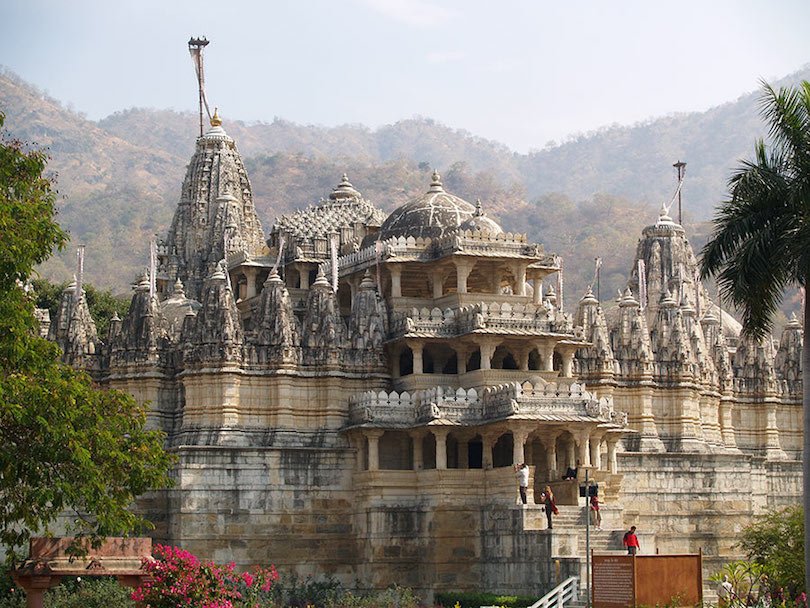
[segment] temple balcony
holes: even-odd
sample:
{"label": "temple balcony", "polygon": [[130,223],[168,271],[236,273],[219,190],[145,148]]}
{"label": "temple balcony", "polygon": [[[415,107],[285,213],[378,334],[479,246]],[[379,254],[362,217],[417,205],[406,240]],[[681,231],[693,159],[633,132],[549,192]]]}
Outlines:
{"label": "temple balcony", "polygon": [[480,297],[476,303],[458,308],[414,308],[407,312],[395,314],[389,333],[390,339],[413,338],[446,338],[472,334],[486,334],[531,336],[536,337],[554,335],[564,338],[583,339],[580,334],[575,333],[570,317],[544,307],[526,303],[495,302],[489,303],[481,302]]}
{"label": "temple balcony", "polygon": [[380,428],[409,428],[438,423],[472,426],[506,418],[555,422],[598,424],[621,428],[627,426],[627,415],[613,410],[612,401],[606,398],[599,400],[577,383],[550,383],[540,380],[535,385],[529,382],[504,384],[479,391],[468,389],[439,386],[413,392],[382,392],[369,391],[350,398],[348,427],[365,426]]}

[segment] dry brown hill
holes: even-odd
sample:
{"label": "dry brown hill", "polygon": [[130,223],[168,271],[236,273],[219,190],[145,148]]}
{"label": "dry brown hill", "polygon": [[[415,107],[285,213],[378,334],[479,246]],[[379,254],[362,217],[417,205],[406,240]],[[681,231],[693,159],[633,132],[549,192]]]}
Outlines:
{"label": "dry brown hill", "polygon": [[[470,201],[481,198],[485,208],[509,230],[523,232],[565,258],[568,304],[579,297],[592,278],[594,256],[603,257],[602,294],[607,297],[624,284],[641,227],[655,220],[659,203],[669,197],[674,187],[673,161],[680,158],[689,162],[685,190],[685,223],[705,239],[706,228],[693,223],[707,220],[715,203],[722,197],[728,172],[740,157],[746,157],[763,128],[756,111],[757,94],[750,94],[706,112],[666,117],[630,127],[613,127],[577,137],[527,155],[516,154],[504,146],[423,118],[408,119],[373,131],[357,124],[332,128],[298,125],[278,118],[271,123],[244,123],[224,115],[226,129],[237,141],[252,180],[257,208],[267,231],[277,215],[318,201],[329,193],[345,171],[357,188],[382,209],[390,210],[424,191],[432,168],[441,170],[447,188]],[[62,198],[59,220],[71,233],[74,243],[87,243],[87,278],[99,286],[123,292],[146,262],[149,237],[165,233],[178,198],[186,163],[192,154],[197,128],[196,115],[165,110],[129,109],[92,123],[9,72],[0,73],[0,110],[7,114],[6,126],[12,135],[48,148]],[[73,271],[75,250],[73,246],[47,263],[41,272],[54,280],[65,280]],[[808,68],[783,80],[790,83],[810,76]]]}

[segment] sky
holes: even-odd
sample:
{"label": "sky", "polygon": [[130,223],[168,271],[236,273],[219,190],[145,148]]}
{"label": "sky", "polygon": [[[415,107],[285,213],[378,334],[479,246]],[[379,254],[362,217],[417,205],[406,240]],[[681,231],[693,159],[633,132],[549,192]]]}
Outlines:
{"label": "sky", "polygon": [[208,100],[227,119],[272,122],[276,117],[298,123],[331,126],[350,123],[376,127],[420,115],[525,152],[615,123],[625,125],[672,113],[705,110],[757,89],[759,81],[779,79],[810,63],[810,0],[511,0],[217,0],[0,0],[0,64],[92,120],[132,107],[197,111],[196,79],[186,46],[190,36],[206,36],[211,42],[204,53]]}

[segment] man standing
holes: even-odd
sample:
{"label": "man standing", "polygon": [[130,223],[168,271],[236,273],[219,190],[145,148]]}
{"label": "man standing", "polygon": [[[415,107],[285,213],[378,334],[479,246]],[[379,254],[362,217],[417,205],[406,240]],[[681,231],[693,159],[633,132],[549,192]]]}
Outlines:
{"label": "man standing", "polygon": [[523,505],[527,504],[527,493],[529,482],[529,469],[527,463],[523,463],[515,466],[516,475],[519,481],[520,498]]}
{"label": "man standing", "polygon": [[640,545],[638,539],[636,535],[636,526],[631,526],[630,530],[626,532],[623,538],[623,544],[627,549],[628,555],[636,555],[640,549]]}

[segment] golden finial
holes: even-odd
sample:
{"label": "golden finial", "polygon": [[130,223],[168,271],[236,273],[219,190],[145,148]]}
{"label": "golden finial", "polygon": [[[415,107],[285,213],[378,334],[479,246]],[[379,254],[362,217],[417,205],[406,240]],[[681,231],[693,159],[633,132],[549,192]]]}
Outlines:
{"label": "golden finial", "polygon": [[213,115],[210,120],[210,123],[212,127],[216,127],[221,126],[222,122],[222,121],[218,114],[218,108],[215,107],[215,111]]}

